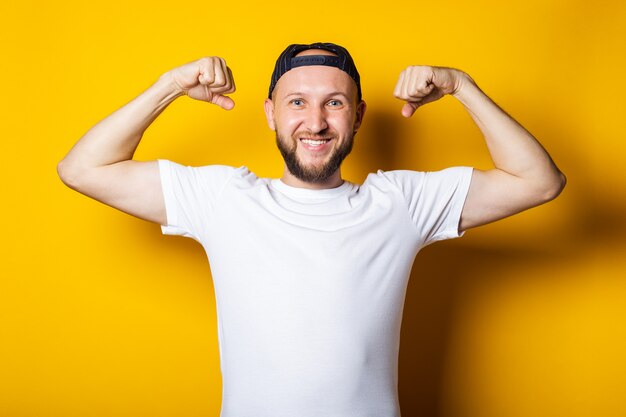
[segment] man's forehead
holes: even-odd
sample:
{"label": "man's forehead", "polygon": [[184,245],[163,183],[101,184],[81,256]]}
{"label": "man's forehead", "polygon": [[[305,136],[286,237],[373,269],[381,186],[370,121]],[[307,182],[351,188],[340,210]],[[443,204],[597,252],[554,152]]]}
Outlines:
{"label": "man's forehead", "polygon": [[284,74],[278,82],[276,91],[280,91],[280,96],[285,96],[297,92],[303,94],[330,94],[339,92],[349,97],[355,94],[356,85],[350,76],[338,68],[318,65],[320,66],[306,66],[295,68]]}

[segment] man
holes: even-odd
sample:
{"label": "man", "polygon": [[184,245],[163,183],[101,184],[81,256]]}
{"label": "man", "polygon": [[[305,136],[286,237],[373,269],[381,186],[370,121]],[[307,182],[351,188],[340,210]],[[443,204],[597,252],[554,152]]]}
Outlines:
{"label": "man", "polygon": [[228,94],[236,91],[232,73],[221,57],[204,58],[167,72],[148,90],[89,130],[58,165],[59,176],[70,187],[115,208],[161,225],[163,233],[189,236],[199,241],[208,253],[215,287],[223,390],[222,417],[398,417],[397,373],[400,327],[405,291],[414,257],[421,248],[434,241],[461,236],[465,230],[509,216],[557,197],[565,184],[565,178],[536,139],[490,100],[466,73],[452,68],[410,66],[401,73],[393,95],[406,102],[401,113],[409,118],[418,107],[450,94],[462,102],[483,133],[496,168],[486,171],[459,166],[436,172],[392,171],[370,174],[361,186],[341,179],[341,162],[350,152],[367,107],[361,96],[360,78],[349,52],[335,44],[290,45],[278,58],[264,106],[269,127],[276,132],[276,142],[286,162],[282,179],[259,178],[246,168],[218,165],[187,167],[165,160],[143,162],[131,160],[145,129],[175,98],[184,95],[231,110],[235,104]]}

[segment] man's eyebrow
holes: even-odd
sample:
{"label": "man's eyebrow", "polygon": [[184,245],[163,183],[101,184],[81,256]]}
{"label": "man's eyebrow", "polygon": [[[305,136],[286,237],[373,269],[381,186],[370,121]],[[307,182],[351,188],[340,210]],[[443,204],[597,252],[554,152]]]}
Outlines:
{"label": "man's eyebrow", "polygon": [[[347,99],[349,99],[349,97],[346,93],[339,91],[334,91],[336,92],[332,92],[326,95],[328,97],[333,96],[340,95],[346,98]],[[306,96],[306,94],[301,92],[294,92],[289,94],[288,94],[284,97],[297,96]]]}

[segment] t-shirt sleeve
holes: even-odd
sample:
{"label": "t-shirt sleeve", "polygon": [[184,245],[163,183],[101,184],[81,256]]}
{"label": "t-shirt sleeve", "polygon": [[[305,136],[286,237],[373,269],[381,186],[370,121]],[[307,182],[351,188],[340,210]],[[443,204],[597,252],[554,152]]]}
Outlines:
{"label": "t-shirt sleeve", "polygon": [[382,172],[382,174],[398,187],[403,195],[406,202],[411,220],[421,235],[424,246],[439,240],[461,237],[465,232],[459,232],[459,225],[463,208],[469,188],[473,171],[472,167],[452,167],[440,171],[424,172],[402,170]]}
{"label": "t-shirt sleeve", "polygon": [[236,168],[222,165],[211,165],[199,167],[186,166],[167,160],[158,160],[159,170],[166,210],[167,220],[165,225],[161,225],[162,233],[168,235],[179,235],[192,238],[198,241],[202,241],[202,236],[207,230],[215,206],[219,200],[220,194],[236,170]]}

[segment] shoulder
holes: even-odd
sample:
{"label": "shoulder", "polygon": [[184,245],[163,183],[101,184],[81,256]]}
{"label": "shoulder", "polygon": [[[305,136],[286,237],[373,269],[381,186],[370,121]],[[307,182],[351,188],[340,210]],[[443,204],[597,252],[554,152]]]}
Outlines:
{"label": "shoulder", "polygon": [[473,168],[458,166],[446,168],[438,171],[426,171],[398,170],[386,171],[380,170],[376,173],[369,174],[364,185],[386,192],[392,192],[397,193],[403,196],[405,200],[414,202],[433,197],[439,198],[454,195],[460,195],[466,193],[472,178]]}
{"label": "shoulder", "polygon": [[385,171],[379,170],[375,173],[369,174],[365,182],[373,184],[390,185],[399,188],[403,190],[408,187],[413,188],[431,183],[439,183],[449,181],[456,181],[471,176],[472,171],[471,167],[458,166],[456,167],[451,167],[436,171],[395,170]]}
{"label": "shoulder", "polygon": [[472,170],[472,167],[459,166],[455,166],[433,171],[398,170],[384,171],[379,169],[376,175],[385,177],[390,180],[405,179],[405,178],[412,179],[418,179],[437,178],[456,177],[464,175],[468,170]]}
{"label": "shoulder", "polygon": [[236,167],[228,165],[214,164],[198,166],[185,165],[173,161],[162,159],[157,160],[160,172],[165,174],[174,175],[181,177],[194,177],[198,180],[205,178],[221,178],[226,179],[232,177],[239,177],[256,176],[245,166]]}
{"label": "shoulder", "polygon": [[173,170],[192,173],[200,175],[204,175],[225,174],[230,175],[235,173],[236,171],[247,170],[246,166],[236,167],[227,165],[215,164],[196,166],[182,164],[174,161],[163,159],[158,159],[157,161],[160,169],[165,170]]}
{"label": "shoulder", "polygon": [[196,190],[204,190],[208,191],[213,190],[219,192],[230,186],[235,184],[239,188],[245,188],[247,183],[250,187],[261,180],[245,166],[236,167],[227,165],[215,164],[199,166],[190,166],[167,160],[158,160],[161,181],[164,188]]}

